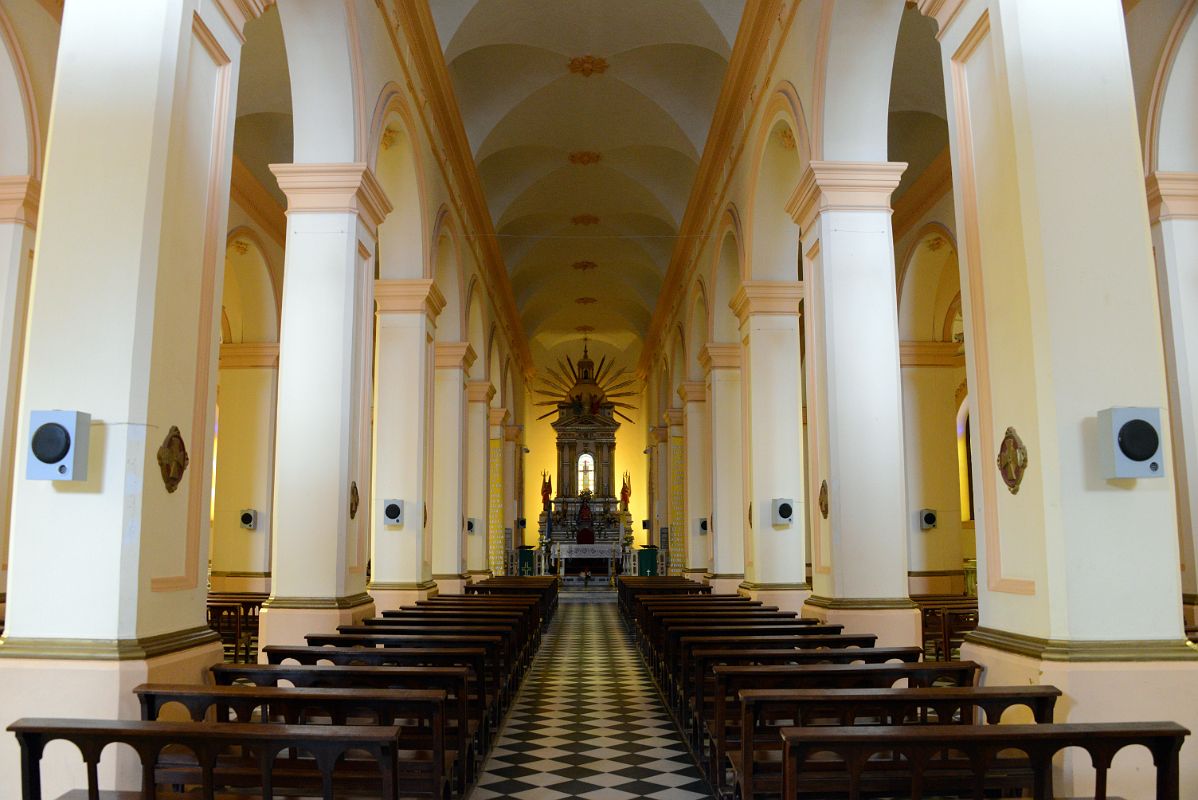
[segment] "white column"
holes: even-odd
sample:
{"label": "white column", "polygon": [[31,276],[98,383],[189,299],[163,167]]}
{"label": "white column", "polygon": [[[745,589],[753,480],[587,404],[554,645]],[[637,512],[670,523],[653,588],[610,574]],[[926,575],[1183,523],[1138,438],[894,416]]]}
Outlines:
{"label": "white column", "polygon": [[706,373],[710,399],[711,445],[710,483],[711,487],[711,517],[708,536],[711,540],[712,563],[708,579],[715,592],[734,592],[744,579],[745,538],[747,523],[747,504],[744,499],[741,466],[743,462],[743,425],[742,421],[741,348],[739,344],[707,344],[701,352],[700,359]]}
{"label": "white column", "polygon": [[496,392],[494,386],[487,380],[467,381],[466,388],[467,405],[466,426],[466,520],[473,520],[473,531],[466,529],[466,571],[471,581],[490,577],[488,549],[489,509],[489,450],[490,446],[489,421],[490,402]]}
{"label": "white column", "polygon": [[[29,176],[0,177],[0,273],[0,404],[0,475],[14,475],[20,462],[16,445],[20,384],[26,320],[40,184]],[[0,619],[4,615],[7,580],[12,481],[4,480],[0,486]]]}
{"label": "white column", "polygon": [[[711,503],[708,481],[708,460],[706,385],[702,382],[687,382],[680,385],[679,394],[683,401],[683,433],[685,445],[685,510],[684,519],[687,547],[687,559],[683,574],[701,581],[710,569],[710,524],[709,520]],[[701,521],[708,521],[708,532],[701,529]]]}
{"label": "white column", "polygon": [[487,565],[492,575],[505,575],[505,560],[508,547],[505,529],[513,524],[507,517],[507,502],[510,484],[505,468],[505,436],[506,422],[510,415],[506,408],[490,408],[488,413],[488,515],[486,527],[487,533]]}
{"label": "white column", "polygon": [[[87,479],[75,483],[25,480],[24,450],[3,476],[13,482],[5,636],[0,645],[0,727],[22,717],[138,718],[138,706],[128,687],[145,681],[202,682],[208,666],[222,658],[221,647],[206,624],[204,563],[207,555],[213,409],[224,245],[240,34],[216,9],[196,3],[137,0],[115,15],[109,3],[76,3],[63,12],[38,222],[38,243],[29,302],[15,441],[28,442],[31,410],[76,409],[91,414]],[[54,797],[80,784],[84,771],[78,753],[64,751],[43,760],[43,792]],[[136,756],[108,753],[101,770],[101,789],[138,787]],[[156,459],[172,428],[190,459],[180,481],[168,486]],[[16,741],[0,736],[0,797],[20,796],[20,778]],[[4,320],[15,308],[10,260],[5,260]],[[4,382],[11,380],[11,332],[4,335]],[[3,253],[29,249],[9,227]]]}
{"label": "white column", "polygon": [[[1119,406],[1167,408],[1168,398],[1160,303],[1144,186],[1140,138],[1124,21],[1119,4],[1064,0],[1052,3],[991,2],[987,17],[969,7],[947,26],[941,40],[946,75],[958,229],[962,232],[962,289],[976,491],[982,502],[978,525],[980,626],[961,653],[984,663],[989,684],[1049,683],[1064,690],[1058,717],[1073,721],[1173,719],[1193,730],[1198,724],[1198,706],[1192,700],[1198,664],[1183,640],[1176,495],[1173,479],[1108,480],[1100,466],[1098,449],[1115,446],[1097,423],[1098,410]],[[1120,754],[1109,777],[1109,793],[1129,797],[1152,796],[1152,761],[1143,751]],[[1026,449],[1026,468],[1017,492],[1010,491],[995,465],[1008,429],[1014,429]],[[1067,755],[1057,794],[1077,797],[1093,792],[1088,758],[1081,756],[1078,772]],[[1198,796],[1198,763],[1187,745],[1181,760],[1181,797]],[[1174,465],[1165,429],[1164,464]]]}
{"label": "white column", "polygon": [[[746,281],[732,300],[732,306],[740,321],[744,364],[742,389],[746,494],[751,511],[746,539],[744,588],[755,598],[766,599],[782,607],[797,611],[811,590],[805,579],[805,507],[803,489],[805,466],[802,426],[802,377],[799,330],[803,285],[796,282]],[[794,510],[789,525],[773,525],[773,499],[787,499]]]}
{"label": "white column", "polygon": [[371,502],[368,451],[370,366],[368,361],[373,317],[373,236],[391,206],[365,164],[288,164],[271,166],[288,201],[286,261],[281,322],[273,518],[275,535],[271,596],[262,609],[260,644],[301,644],[306,633],[329,630],[372,614],[375,606],[365,591]]}
{"label": "white column", "polygon": [[812,498],[824,498],[810,514],[813,525],[813,596],[808,605],[816,615],[845,624],[847,629],[876,632],[886,644],[916,644],[920,641],[919,616],[907,588],[907,509],[904,467],[902,391],[899,362],[896,289],[889,197],[905,168],[905,164],[813,162],[802,178],[789,207],[803,233],[809,375],[808,414],[813,450]]}
{"label": "white column", "polygon": [[[272,491],[277,379],[279,348],[277,343],[221,344],[220,352],[218,390],[218,429],[211,553],[210,583],[213,591],[250,592],[269,592],[272,531]],[[257,524],[250,530],[241,525],[242,510],[257,511]]]}
{"label": "white column", "polygon": [[435,347],[435,378],[433,424],[433,501],[429,516],[433,546],[432,578],[437,582],[439,593],[461,593],[466,577],[465,525],[466,507],[466,471],[465,452],[467,371],[476,358],[472,347],[466,342],[436,342]]}
{"label": "white column", "polygon": [[[433,384],[433,341],[435,321],[446,301],[431,279],[375,280],[376,330],[373,472],[373,504],[370,510],[372,536],[370,593],[378,609],[393,609],[427,597],[437,587],[432,578],[430,532],[425,520],[430,472],[429,458]],[[382,509],[385,500],[402,500],[404,507],[403,525],[386,525]]]}
{"label": "white column", "polygon": [[1188,625],[1198,624],[1198,395],[1198,294],[1194,287],[1198,276],[1198,173],[1157,173],[1148,177],[1147,190],[1158,285],[1163,322],[1173,451],[1174,482],[1176,486],[1179,536],[1181,551],[1183,605]]}

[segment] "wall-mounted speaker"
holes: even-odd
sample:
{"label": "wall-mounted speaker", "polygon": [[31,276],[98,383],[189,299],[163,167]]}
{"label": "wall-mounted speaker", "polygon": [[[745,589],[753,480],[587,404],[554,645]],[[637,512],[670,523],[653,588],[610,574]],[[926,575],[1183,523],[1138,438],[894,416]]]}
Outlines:
{"label": "wall-mounted speaker", "polygon": [[772,519],[772,524],[776,527],[789,527],[793,524],[794,510],[794,504],[793,500],[784,498],[776,498],[771,501]]}
{"label": "wall-mounted speaker", "polygon": [[646,519],[642,519],[642,530],[650,530],[650,520]]}
{"label": "wall-mounted speaker", "polygon": [[697,525],[698,531],[700,535],[706,535],[708,532],[708,520],[705,518],[701,518],[697,520]]}
{"label": "wall-mounted speaker", "polygon": [[239,521],[240,527],[249,530],[257,530],[259,513],[256,509],[242,509],[239,513]]}
{"label": "wall-mounted speaker", "polygon": [[938,520],[937,512],[933,509],[925,508],[919,510],[919,522],[921,530],[929,530],[937,527]]}
{"label": "wall-mounted speaker", "polygon": [[524,530],[527,526],[527,522],[526,518],[519,518],[517,521],[518,527]]}
{"label": "wall-mounted speaker", "polygon": [[1116,407],[1098,411],[1098,417],[1100,466],[1104,477],[1109,479],[1122,478],[1151,478],[1164,477],[1165,471],[1160,410],[1156,408]]}
{"label": "wall-mounted speaker", "polygon": [[383,524],[388,527],[401,527],[404,523],[404,501],[401,499],[384,499],[382,502],[382,508]]}
{"label": "wall-mounted speaker", "polygon": [[477,528],[476,519],[474,518],[468,518],[466,525],[467,533],[472,534],[476,532]]}
{"label": "wall-mounted speaker", "polygon": [[26,477],[30,480],[87,481],[90,422],[90,415],[84,412],[55,410],[51,411],[32,411],[30,419],[30,438],[28,451]]}

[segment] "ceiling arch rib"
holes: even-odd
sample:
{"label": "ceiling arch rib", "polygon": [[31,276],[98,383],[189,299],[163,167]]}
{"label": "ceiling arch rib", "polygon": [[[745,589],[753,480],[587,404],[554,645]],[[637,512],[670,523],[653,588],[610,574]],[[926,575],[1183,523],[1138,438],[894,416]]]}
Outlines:
{"label": "ceiling arch rib", "polygon": [[693,185],[744,7],[742,0],[607,0],[599,5],[587,0],[438,0],[432,10],[498,242],[535,361],[540,364],[583,335],[631,360],[638,359]]}

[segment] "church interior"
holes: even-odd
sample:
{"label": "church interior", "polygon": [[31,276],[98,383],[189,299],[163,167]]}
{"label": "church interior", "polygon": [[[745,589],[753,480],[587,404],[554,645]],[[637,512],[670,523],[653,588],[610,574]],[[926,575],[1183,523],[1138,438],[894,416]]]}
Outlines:
{"label": "church interior", "polygon": [[1198,0],[0,0],[0,798],[307,797],[736,800],[759,798],[1198,798],[1198,416]]}

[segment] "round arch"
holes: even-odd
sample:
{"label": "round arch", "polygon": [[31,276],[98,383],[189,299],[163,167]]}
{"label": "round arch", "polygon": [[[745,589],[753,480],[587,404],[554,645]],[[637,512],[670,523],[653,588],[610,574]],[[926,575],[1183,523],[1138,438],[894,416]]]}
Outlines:
{"label": "round arch", "polygon": [[28,175],[40,181],[42,165],[42,143],[40,125],[29,70],[11,21],[1,6],[0,9],[0,60],[0,175]]}
{"label": "round arch", "polygon": [[489,363],[482,295],[480,288],[480,282],[475,275],[469,283],[466,295],[466,339],[474,350],[476,357],[468,372],[470,380],[482,380],[487,377],[489,370]]}
{"label": "round arch", "polygon": [[712,289],[709,311],[710,320],[707,340],[711,342],[732,343],[739,340],[739,322],[731,309],[731,301],[740,286],[745,256],[739,216],[734,206],[730,206],[725,212],[714,239],[719,245],[714,249],[711,267],[711,277],[708,284]]}
{"label": "round arch", "polygon": [[747,200],[746,258],[741,261],[744,279],[796,280],[798,276],[799,231],[786,207],[806,167],[810,162],[810,139],[801,102],[793,85],[783,81],[778,85],[765,108],[754,145]]}
{"label": "round arch", "polygon": [[687,371],[688,381],[702,381],[704,376],[699,356],[703,346],[707,343],[710,326],[710,318],[706,284],[701,276],[693,283],[685,330],[690,347],[688,352]]}
{"label": "round arch", "polygon": [[370,141],[374,144],[368,162],[394,209],[379,227],[379,276],[384,279],[428,278],[433,270],[426,245],[425,182],[414,131],[418,130],[399,86],[392,82],[385,86],[378,99],[370,129]]}
{"label": "round arch", "polygon": [[930,223],[921,228],[903,259],[898,279],[898,308],[900,338],[911,341],[942,341],[946,316],[954,302],[959,303],[961,290],[956,242],[949,230],[940,223]]}
{"label": "round arch", "polygon": [[223,290],[221,299],[222,313],[222,343],[278,342],[279,334],[279,306],[269,259],[259,239],[246,229],[240,228],[234,230],[227,239]]}
{"label": "round arch", "polygon": [[437,215],[431,240],[433,244],[433,278],[445,299],[445,305],[438,317],[436,331],[436,340],[449,342],[462,341],[465,337],[464,293],[466,284],[462,279],[462,254],[460,238],[448,207],[442,206]]}
{"label": "round arch", "polygon": [[1198,101],[1198,77],[1193,72],[1198,63],[1198,0],[1187,0],[1170,29],[1154,76],[1145,123],[1144,140],[1145,174],[1150,175],[1157,171],[1198,172],[1198,146],[1194,145],[1198,124],[1194,119]]}

